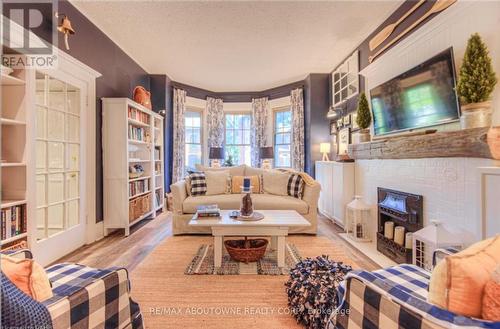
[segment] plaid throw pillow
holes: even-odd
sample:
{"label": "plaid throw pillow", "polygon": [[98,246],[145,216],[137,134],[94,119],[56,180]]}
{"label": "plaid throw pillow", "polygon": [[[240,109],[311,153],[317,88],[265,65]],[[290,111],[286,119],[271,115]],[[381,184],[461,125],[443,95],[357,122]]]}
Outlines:
{"label": "plaid throw pillow", "polygon": [[288,195],[297,198],[301,199],[303,195],[304,184],[304,180],[302,178],[299,174],[292,174],[289,176],[287,189]]}
{"label": "plaid throw pillow", "polygon": [[207,190],[206,179],[204,172],[193,172],[195,173],[190,173],[189,178],[190,176],[191,190],[191,194],[192,196],[196,196],[205,195]]}

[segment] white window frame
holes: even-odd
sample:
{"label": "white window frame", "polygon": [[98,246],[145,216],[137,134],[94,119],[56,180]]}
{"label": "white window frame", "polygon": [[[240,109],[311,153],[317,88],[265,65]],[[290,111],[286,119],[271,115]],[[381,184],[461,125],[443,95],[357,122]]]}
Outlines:
{"label": "white window frame", "polygon": [[[273,146],[274,154],[273,163],[275,168],[281,168],[285,169],[294,167],[293,166],[292,161],[294,160],[290,159],[290,167],[281,167],[277,166],[276,157],[277,148],[276,147],[276,137],[277,133],[276,128],[276,117],[277,113],[282,112],[291,112],[291,106],[284,106],[282,107],[274,108],[272,111],[272,124]],[[293,126],[291,126],[290,135],[290,143],[288,144],[279,144],[282,145],[290,145],[290,153],[292,152],[293,144],[292,136],[291,132],[293,128]]]}
{"label": "white window frame", "polygon": [[[206,145],[205,136],[205,128],[204,113],[204,109],[202,108],[197,107],[193,106],[187,106],[185,112],[198,112],[200,115],[200,145],[199,143],[201,150],[201,160],[200,164],[203,165],[205,164]],[[185,142],[185,150],[187,144],[198,145],[197,143],[189,143]]]}
{"label": "white window frame", "polygon": [[[225,112],[224,113],[224,146],[227,147],[227,143],[226,139],[227,133],[227,128],[226,121],[227,115],[248,115],[250,118],[250,127],[249,132],[250,130],[250,137],[251,135],[253,117],[252,119],[252,113],[247,111],[241,111],[243,112],[235,111],[227,111]],[[248,144],[230,144],[228,145],[235,146],[249,146],[250,148],[250,152],[252,152],[252,148],[251,137],[250,138],[250,143]],[[233,129],[231,129],[235,131],[237,130]],[[241,164],[237,164],[235,165],[239,165]]]}

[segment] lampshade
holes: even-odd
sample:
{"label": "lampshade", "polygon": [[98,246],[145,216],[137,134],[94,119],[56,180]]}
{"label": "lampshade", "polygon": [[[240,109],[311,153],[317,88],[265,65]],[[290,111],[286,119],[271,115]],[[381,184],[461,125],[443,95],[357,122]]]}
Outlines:
{"label": "lampshade", "polygon": [[270,147],[261,147],[259,151],[259,155],[261,159],[273,159],[274,157],[274,151],[272,146]]}
{"label": "lampshade", "polygon": [[209,154],[209,159],[211,160],[215,160],[224,159],[224,149],[221,147],[210,147]]}
{"label": "lampshade", "polygon": [[330,153],[330,147],[331,147],[330,143],[320,143],[320,152],[323,153]]}

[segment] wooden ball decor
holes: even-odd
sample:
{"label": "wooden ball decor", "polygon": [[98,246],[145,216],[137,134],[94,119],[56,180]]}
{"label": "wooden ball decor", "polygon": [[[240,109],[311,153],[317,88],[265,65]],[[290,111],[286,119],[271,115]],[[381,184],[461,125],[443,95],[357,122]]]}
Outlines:
{"label": "wooden ball decor", "polygon": [[327,328],[328,322],[331,316],[337,307],[337,289],[340,283],[344,280],[345,274],[352,270],[351,266],[345,265],[341,262],[336,262],[328,259],[328,256],[323,255],[313,259],[309,258],[303,259],[290,270],[290,277],[285,284],[288,297],[288,304],[298,323],[302,324],[309,329],[320,329]]}

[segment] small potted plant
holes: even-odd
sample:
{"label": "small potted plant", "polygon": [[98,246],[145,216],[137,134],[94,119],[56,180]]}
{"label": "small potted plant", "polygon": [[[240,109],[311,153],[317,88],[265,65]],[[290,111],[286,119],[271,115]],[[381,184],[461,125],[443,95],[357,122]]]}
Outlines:
{"label": "small potted plant", "polygon": [[492,113],[490,96],[497,82],[496,76],[492,66],[488,50],[481,38],[479,34],[475,33],[469,38],[461,67],[459,73],[459,77],[457,87],[457,93],[460,99],[462,113],[461,122],[462,129],[482,127],[489,127],[491,124],[491,117]]}
{"label": "small potted plant", "polygon": [[360,129],[359,131],[354,134],[353,142],[357,143],[370,142],[370,132],[369,128],[371,123],[371,116],[368,101],[364,92],[360,94],[358,102],[356,122]]}

